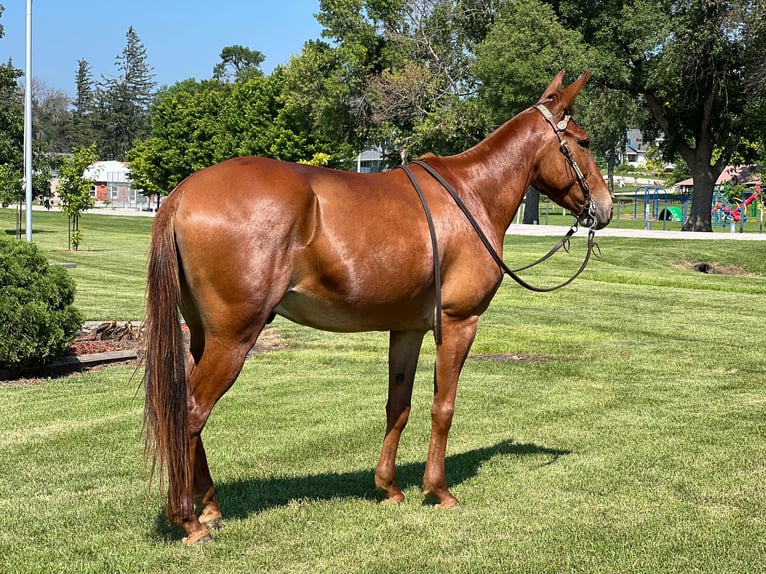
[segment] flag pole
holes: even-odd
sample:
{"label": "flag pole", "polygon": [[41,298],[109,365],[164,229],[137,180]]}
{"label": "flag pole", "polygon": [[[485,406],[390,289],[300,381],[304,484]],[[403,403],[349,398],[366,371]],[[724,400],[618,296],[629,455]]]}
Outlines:
{"label": "flag pole", "polygon": [[26,58],[24,116],[24,177],[26,193],[26,242],[32,242],[32,118],[32,76],[31,72],[32,64],[32,0],[27,0],[26,5]]}

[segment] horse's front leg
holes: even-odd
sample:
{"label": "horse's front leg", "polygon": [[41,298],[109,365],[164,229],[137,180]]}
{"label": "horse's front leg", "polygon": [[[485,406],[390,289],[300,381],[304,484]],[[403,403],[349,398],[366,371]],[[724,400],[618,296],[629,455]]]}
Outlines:
{"label": "horse's front leg", "polygon": [[391,332],[389,351],[389,375],[388,398],[386,406],[387,421],[386,432],[375,474],[375,485],[384,497],[384,502],[400,502],[405,499],[396,481],[395,462],[401,434],[407,423],[411,408],[411,398],[419,354],[424,334],[423,332]]}
{"label": "horse's front leg", "polygon": [[436,351],[436,363],[434,377],[434,393],[432,411],[432,424],[430,441],[423,482],[424,495],[433,497],[440,508],[451,508],[459,503],[446,486],[445,459],[448,434],[451,427],[454,410],[458,379],[476,332],[478,317],[472,317],[468,319],[457,320],[444,316],[443,331],[443,341]]}

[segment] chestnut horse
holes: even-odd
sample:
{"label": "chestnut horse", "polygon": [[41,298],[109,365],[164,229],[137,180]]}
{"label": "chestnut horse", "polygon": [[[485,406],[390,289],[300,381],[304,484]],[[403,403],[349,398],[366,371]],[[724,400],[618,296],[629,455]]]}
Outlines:
{"label": "chestnut horse", "polygon": [[[479,316],[485,311],[502,280],[502,272],[454,200],[421,164],[409,167],[422,188],[423,204],[403,169],[377,174],[360,174],[244,156],[226,161],[191,175],[176,188],[158,211],[153,227],[148,275],[145,362],[145,428],[147,452],[153,453],[152,469],[168,477],[168,519],[185,529],[185,544],[210,540],[210,530],[220,527],[222,517],[200,435],[213,407],[236,380],[246,356],[264,326],[278,314],[303,325],[338,332],[390,331],[389,378],[385,436],[373,479],[385,501],[398,502],[404,498],[396,480],[395,461],[400,437],[409,417],[413,383],[423,336],[435,327],[435,310],[439,308],[442,340],[436,350],[431,432],[422,490],[444,509],[458,504],[445,480],[445,449],[453,415],[458,378],[474,338]],[[588,73],[567,87],[562,86],[563,69],[544,92],[538,105],[517,115],[472,149],[451,157],[430,156],[423,161],[443,178],[469,210],[496,252],[501,254],[505,232],[530,184],[576,215],[582,224],[599,230],[612,218],[612,199],[589,150],[587,134],[569,118],[569,107],[587,80]],[[190,330],[190,354],[186,360],[178,310]],[[435,284],[434,252],[438,253],[440,284]],[[431,225],[423,213],[430,207]]]}

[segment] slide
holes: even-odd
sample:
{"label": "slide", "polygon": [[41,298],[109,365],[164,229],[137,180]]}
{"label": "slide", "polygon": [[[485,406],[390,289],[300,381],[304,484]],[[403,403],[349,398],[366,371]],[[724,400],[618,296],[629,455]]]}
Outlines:
{"label": "slide", "polygon": [[732,210],[731,215],[735,222],[739,222],[742,216],[743,210],[746,209],[749,204],[756,199],[761,192],[761,186],[755,186],[754,191],[743,203],[739,205],[736,209]]}

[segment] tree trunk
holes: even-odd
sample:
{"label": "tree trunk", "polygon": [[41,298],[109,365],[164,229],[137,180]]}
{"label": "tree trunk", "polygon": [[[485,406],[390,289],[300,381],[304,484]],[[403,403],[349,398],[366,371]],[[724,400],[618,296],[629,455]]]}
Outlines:
{"label": "tree trunk", "polygon": [[539,223],[539,209],[540,195],[538,190],[530,185],[526,192],[525,204],[522,224],[533,224],[535,225]]}
{"label": "tree trunk", "polygon": [[615,167],[617,160],[617,150],[613,149],[607,153],[607,186],[611,194],[615,193],[614,192],[614,175]]}
{"label": "tree trunk", "polygon": [[711,166],[709,157],[699,157],[699,155],[706,155],[697,153],[695,159],[690,165],[694,184],[691,206],[688,217],[681,229],[687,231],[712,232],[712,223],[711,210],[715,184],[720,170]]}

